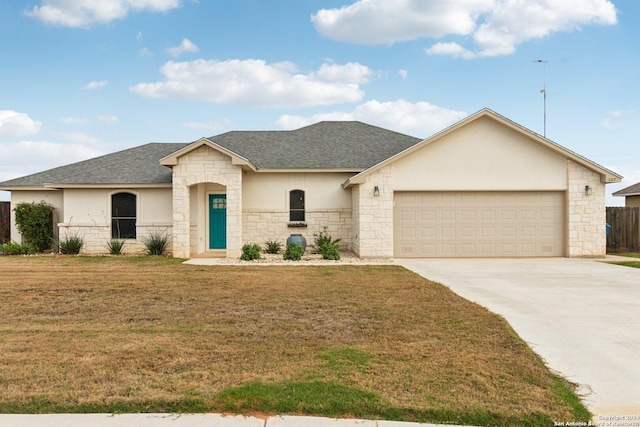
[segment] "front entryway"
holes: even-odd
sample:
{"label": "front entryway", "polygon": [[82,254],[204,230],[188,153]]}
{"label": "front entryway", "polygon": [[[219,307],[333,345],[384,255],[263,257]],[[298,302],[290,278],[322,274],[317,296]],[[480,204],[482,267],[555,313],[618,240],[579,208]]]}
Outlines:
{"label": "front entryway", "polygon": [[211,194],[209,197],[209,249],[226,249],[226,195],[222,194]]}

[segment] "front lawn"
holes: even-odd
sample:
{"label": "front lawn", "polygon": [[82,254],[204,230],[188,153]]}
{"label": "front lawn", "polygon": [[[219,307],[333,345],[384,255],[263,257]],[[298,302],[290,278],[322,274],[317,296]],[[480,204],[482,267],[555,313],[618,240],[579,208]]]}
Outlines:
{"label": "front lawn", "polygon": [[63,257],[41,256],[33,257],[0,257],[0,413],[78,412],[261,412],[484,425],[552,425],[554,421],[589,421],[589,415],[565,382],[552,374],[502,318],[398,266],[190,266],[169,258]]}

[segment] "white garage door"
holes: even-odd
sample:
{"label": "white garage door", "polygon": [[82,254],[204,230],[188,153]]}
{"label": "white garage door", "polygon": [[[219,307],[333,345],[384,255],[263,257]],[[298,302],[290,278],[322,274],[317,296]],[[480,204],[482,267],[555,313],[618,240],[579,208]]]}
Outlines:
{"label": "white garage door", "polygon": [[560,256],[564,254],[564,192],[396,192],[394,196],[394,256],[399,257],[505,257]]}

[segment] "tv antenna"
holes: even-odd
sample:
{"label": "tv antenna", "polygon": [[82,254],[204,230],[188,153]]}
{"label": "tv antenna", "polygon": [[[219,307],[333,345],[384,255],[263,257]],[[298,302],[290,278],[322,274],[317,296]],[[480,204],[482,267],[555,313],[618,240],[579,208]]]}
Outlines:
{"label": "tv antenna", "polygon": [[531,62],[541,63],[543,66],[543,87],[540,91],[543,95],[543,104],[544,108],[543,119],[543,135],[546,139],[546,121],[547,111],[546,102],[547,98],[546,85],[546,66],[547,60],[539,59]]}

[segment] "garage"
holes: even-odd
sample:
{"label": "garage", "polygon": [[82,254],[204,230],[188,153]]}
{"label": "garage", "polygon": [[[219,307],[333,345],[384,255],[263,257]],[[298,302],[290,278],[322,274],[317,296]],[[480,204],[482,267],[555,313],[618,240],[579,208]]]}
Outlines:
{"label": "garage", "polygon": [[565,191],[532,191],[518,192],[498,191],[476,192],[464,191],[448,192],[395,192],[393,213],[394,257],[530,257],[563,256],[565,251],[564,227],[565,219]]}

